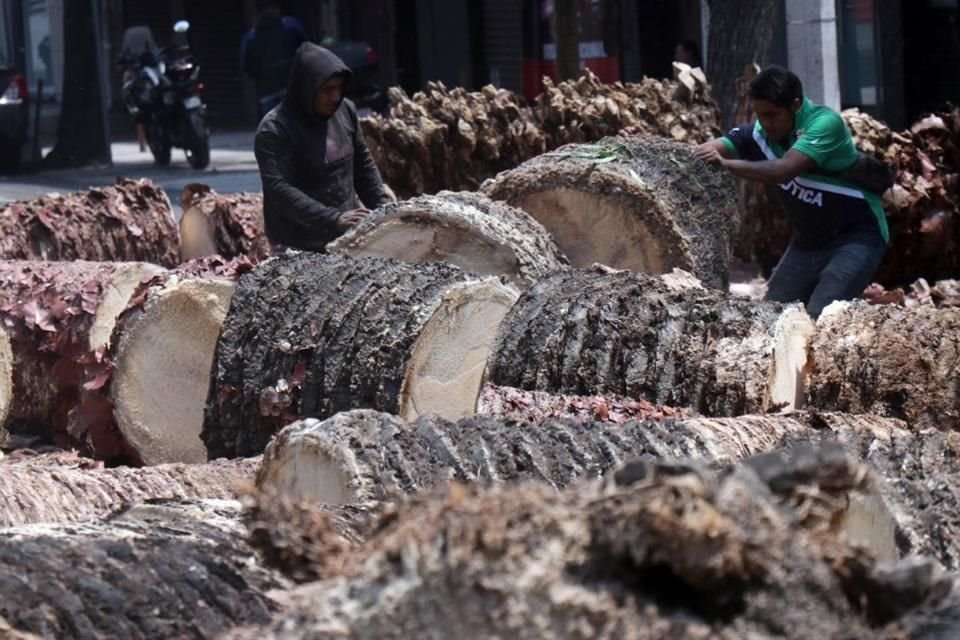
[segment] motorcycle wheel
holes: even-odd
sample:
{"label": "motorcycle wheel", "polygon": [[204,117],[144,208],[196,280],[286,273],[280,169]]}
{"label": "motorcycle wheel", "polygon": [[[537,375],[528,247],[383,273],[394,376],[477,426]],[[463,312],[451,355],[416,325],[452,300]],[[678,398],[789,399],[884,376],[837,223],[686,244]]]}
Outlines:
{"label": "motorcycle wheel", "polygon": [[172,144],[168,137],[160,126],[155,124],[150,124],[147,130],[147,142],[155,161],[155,164],[159,166],[169,166],[171,159],[171,154]]}
{"label": "motorcycle wheel", "polygon": [[203,115],[199,113],[192,113],[190,116],[186,154],[188,162],[193,169],[202,170],[208,166],[210,159],[209,134]]}

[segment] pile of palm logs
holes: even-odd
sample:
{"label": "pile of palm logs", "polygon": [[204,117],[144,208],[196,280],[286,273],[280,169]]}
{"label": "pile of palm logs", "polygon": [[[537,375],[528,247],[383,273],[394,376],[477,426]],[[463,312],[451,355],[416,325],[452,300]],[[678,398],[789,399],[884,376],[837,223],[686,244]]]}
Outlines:
{"label": "pile of palm logs", "polygon": [[641,83],[602,83],[588,70],[581,78],[556,85],[548,84],[544,93],[531,105],[509,91],[488,86],[475,93],[458,88],[449,90],[440,83],[428,83],[426,90],[408,98],[398,87],[390,90],[391,109],[388,117],[374,116],[361,120],[365,137],[385,181],[403,198],[443,190],[473,190],[485,179],[566,143],[595,141],[628,128],[688,142],[705,141],[718,133],[718,115],[704,78],[687,71],[679,81],[645,80]]}
{"label": "pile of palm logs", "polygon": [[363,256],[389,258],[412,262],[447,262],[468,271],[482,275],[502,275],[520,287],[530,286],[544,276],[565,266],[567,261],[546,229],[526,212],[492,200],[481,194],[466,192],[442,192],[386,205],[372,212],[363,221],[326,246],[329,252],[359,257]]}
{"label": "pile of palm logs", "polygon": [[[546,484],[528,483],[491,487],[451,485],[386,509],[379,522],[361,533],[361,541],[339,533],[325,515],[301,506],[295,517],[281,500],[260,503],[255,526],[266,552],[318,580],[291,593],[290,607],[267,628],[230,632],[228,638],[403,637],[442,637],[439,630],[458,629],[461,638],[516,637],[559,638],[628,637],[698,637],[885,638],[924,637],[919,631],[931,625],[947,635],[959,629],[957,580],[929,558],[891,559],[879,548],[849,535],[865,517],[876,514],[878,476],[834,445],[807,445],[750,459],[718,477],[697,463],[654,460],[623,465],[602,481],[578,483],[560,492]],[[290,522],[305,523],[310,528],[287,530]],[[884,542],[894,543],[890,528]]]}
{"label": "pile of palm logs", "polygon": [[146,179],[134,180],[119,178],[115,185],[62,195],[50,195],[26,202],[12,202],[0,211],[0,260],[37,260],[144,261],[171,268],[179,263],[177,230],[170,202],[163,190]]}
{"label": "pile of palm logs", "polygon": [[492,198],[523,209],[545,226],[574,266],[586,267],[594,263],[651,274],[662,274],[677,268],[689,271],[710,287],[726,288],[731,244],[739,222],[734,181],[727,173],[693,160],[690,145],[648,136],[610,137],[593,144],[568,145],[537,157],[484,183],[482,191]]}

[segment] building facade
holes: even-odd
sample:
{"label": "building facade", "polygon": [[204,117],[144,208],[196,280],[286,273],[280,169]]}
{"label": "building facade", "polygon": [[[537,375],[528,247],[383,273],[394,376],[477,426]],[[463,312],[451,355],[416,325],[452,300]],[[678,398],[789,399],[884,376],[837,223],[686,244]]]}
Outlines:
{"label": "building facade", "polygon": [[[813,95],[841,107],[860,107],[899,129],[926,112],[960,100],[960,76],[954,72],[960,62],[960,7],[955,0],[773,0],[781,5],[782,24],[776,25],[773,46],[762,64],[773,62],[790,65],[798,71]],[[553,0],[283,0],[284,11],[301,19],[314,42],[325,38],[365,40],[379,55],[379,80],[384,87],[398,84],[411,93],[431,80],[474,89],[489,82],[532,97],[541,89],[541,76],[553,74],[556,43],[553,26]],[[239,44],[244,31],[255,23],[259,0],[70,0],[91,3],[101,16],[103,92],[112,106],[114,128],[121,132],[125,118],[117,100],[120,78],[113,64],[127,26],[150,25],[158,44],[167,42],[173,22],[185,18],[191,22],[190,42],[200,63],[213,128],[253,127],[256,123],[254,91],[239,69]],[[705,0],[579,0],[581,66],[592,68],[602,79],[634,81],[646,76],[668,77],[675,44],[685,38],[699,43],[706,65],[715,53],[706,46],[709,17]],[[33,95],[41,84],[42,114],[53,119],[63,83],[63,0],[0,0],[0,61],[23,72]]]}

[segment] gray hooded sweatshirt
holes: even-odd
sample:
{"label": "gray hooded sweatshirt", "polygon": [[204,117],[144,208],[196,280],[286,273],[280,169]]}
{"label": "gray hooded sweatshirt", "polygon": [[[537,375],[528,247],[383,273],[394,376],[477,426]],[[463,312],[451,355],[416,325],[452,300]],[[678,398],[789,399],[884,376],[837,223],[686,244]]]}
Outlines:
{"label": "gray hooded sweatshirt", "polygon": [[312,108],[314,92],[334,75],[342,75],[348,82],[351,75],[349,68],[331,51],[311,43],[304,43],[297,51],[292,66],[286,96],[283,102],[264,117],[256,132],[255,151],[263,185],[265,229],[270,243],[323,252],[326,244],[340,234],[335,225],[340,214],[360,206],[357,196],[367,208],[376,208],[388,202],[380,174],[364,141],[354,105],[347,99],[342,100],[335,113],[328,117],[316,115]]}

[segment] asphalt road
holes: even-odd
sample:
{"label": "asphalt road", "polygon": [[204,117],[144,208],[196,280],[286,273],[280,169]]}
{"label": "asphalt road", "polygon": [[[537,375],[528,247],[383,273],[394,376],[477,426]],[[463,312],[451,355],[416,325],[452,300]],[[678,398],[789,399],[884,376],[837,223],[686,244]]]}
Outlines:
{"label": "asphalt road", "polygon": [[116,142],[112,144],[113,165],[80,169],[49,171],[0,176],[0,203],[35,198],[44,194],[81,190],[94,186],[104,186],[114,183],[117,177],[148,178],[163,187],[168,193],[179,217],[179,192],[185,184],[192,182],[206,183],[221,193],[261,190],[261,185],[253,150],[253,132],[215,133],[211,135],[211,162],[207,169],[200,171],[191,169],[181,149],[174,149],[169,167],[156,167],[149,151],[140,152],[137,143],[133,141]]}

